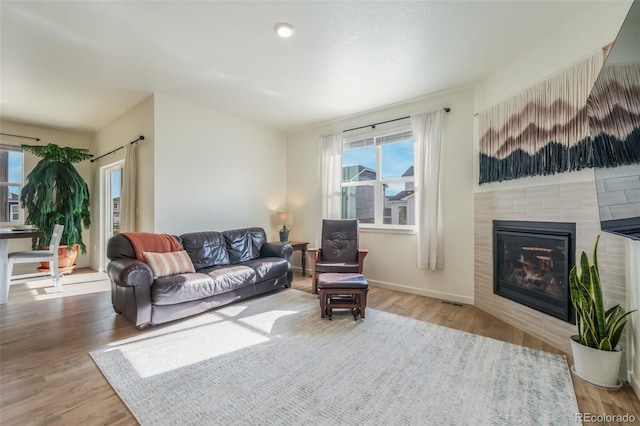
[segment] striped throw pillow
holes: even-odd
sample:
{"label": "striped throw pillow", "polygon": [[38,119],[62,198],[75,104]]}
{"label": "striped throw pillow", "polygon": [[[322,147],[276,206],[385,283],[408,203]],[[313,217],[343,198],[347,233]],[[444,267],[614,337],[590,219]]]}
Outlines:
{"label": "striped throw pillow", "polygon": [[149,265],[153,272],[155,278],[182,273],[191,273],[196,272],[188,254],[184,249],[180,251],[161,253],[143,252],[143,261]]}

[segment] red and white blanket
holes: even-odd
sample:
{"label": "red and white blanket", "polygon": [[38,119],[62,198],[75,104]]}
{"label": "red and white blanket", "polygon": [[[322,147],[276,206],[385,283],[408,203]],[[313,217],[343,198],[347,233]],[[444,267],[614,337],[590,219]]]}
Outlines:
{"label": "red and white blanket", "polygon": [[143,252],[163,253],[170,252],[179,251],[183,249],[179,242],[171,235],[167,234],[163,234],[140,232],[126,232],[120,234],[127,238],[131,243],[137,259],[143,262]]}

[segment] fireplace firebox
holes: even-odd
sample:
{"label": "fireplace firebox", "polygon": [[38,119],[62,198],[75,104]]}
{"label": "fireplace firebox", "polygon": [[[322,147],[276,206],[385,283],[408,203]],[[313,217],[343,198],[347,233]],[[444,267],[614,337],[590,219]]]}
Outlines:
{"label": "fireplace firebox", "polygon": [[494,234],[494,293],[575,325],[575,316],[570,298],[569,273],[575,262],[575,242],[576,228],[575,223],[516,221],[494,221],[493,222]]}

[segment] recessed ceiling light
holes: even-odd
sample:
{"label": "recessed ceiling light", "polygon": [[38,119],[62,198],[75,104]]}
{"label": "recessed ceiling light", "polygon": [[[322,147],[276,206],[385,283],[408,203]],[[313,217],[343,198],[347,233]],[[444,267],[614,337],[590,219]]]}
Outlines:
{"label": "recessed ceiling light", "polygon": [[275,25],[274,29],[278,36],[282,38],[287,38],[293,35],[294,33],[294,26],[288,23],[283,22]]}

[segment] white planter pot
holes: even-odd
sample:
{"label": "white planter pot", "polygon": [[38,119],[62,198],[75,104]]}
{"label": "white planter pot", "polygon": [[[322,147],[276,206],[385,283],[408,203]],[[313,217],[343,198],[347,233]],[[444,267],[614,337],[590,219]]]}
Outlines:
{"label": "white planter pot", "polygon": [[577,336],[571,336],[570,340],[574,363],[573,369],[575,374],[582,379],[594,385],[609,388],[618,388],[621,384],[618,377],[622,353],[620,346],[617,346],[615,351],[605,351],[588,347],[576,342]]}

